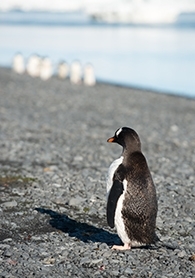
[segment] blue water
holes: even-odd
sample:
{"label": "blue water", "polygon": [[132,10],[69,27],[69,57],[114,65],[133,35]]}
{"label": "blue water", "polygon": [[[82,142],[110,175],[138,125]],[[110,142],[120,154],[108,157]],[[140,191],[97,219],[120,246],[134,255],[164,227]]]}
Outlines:
{"label": "blue water", "polygon": [[97,79],[104,81],[143,88],[150,89],[191,97],[195,97],[195,28],[191,25],[184,24],[159,26],[112,25],[98,24],[80,13],[74,14],[22,13],[13,12],[11,13],[0,13],[0,66],[10,67],[13,56],[16,52],[21,52],[26,59],[33,53],[45,56],[50,56],[55,67],[60,60],[64,60],[70,63],[76,59],[80,61],[83,65],[89,62],[93,64],[95,69]]}

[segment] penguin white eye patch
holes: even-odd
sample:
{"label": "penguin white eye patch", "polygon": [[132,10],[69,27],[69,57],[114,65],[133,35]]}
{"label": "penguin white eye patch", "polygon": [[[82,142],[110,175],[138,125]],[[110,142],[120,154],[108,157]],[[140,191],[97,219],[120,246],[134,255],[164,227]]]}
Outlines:
{"label": "penguin white eye patch", "polygon": [[116,133],[117,138],[118,137],[122,130],[122,128],[119,128],[117,132]]}

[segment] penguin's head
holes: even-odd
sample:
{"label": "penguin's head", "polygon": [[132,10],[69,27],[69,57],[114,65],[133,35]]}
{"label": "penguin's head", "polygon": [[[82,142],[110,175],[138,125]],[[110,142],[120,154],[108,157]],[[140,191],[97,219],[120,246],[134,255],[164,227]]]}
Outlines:
{"label": "penguin's head", "polygon": [[109,138],[107,141],[107,142],[112,143],[117,143],[123,147],[125,149],[129,149],[133,151],[141,151],[141,143],[138,134],[132,129],[128,127],[121,127],[123,128],[119,128],[115,133],[114,136]]}

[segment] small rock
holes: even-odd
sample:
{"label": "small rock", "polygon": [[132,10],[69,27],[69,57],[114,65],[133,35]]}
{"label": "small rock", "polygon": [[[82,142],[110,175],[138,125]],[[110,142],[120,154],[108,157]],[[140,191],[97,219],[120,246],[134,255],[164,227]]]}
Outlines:
{"label": "small rock", "polygon": [[112,263],[117,264],[119,264],[120,261],[116,259],[112,259]]}
{"label": "small rock", "polygon": [[108,249],[108,245],[105,243],[101,243],[99,246],[99,250],[107,250]]}
{"label": "small rock", "polygon": [[97,259],[91,260],[91,266],[93,264],[97,264],[101,262],[102,262],[102,257],[101,259]]}
{"label": "small rock", "polygon": [[19,189],[14,188],[12,191],[13,194],[16,194],[20,196],[24,196],[25,194],[26,193],[18,190]]}
{"label": "small rock", "polygon": [[32,236],[31,239],[32,240],[38,241],[42,239],[41,238],[40,236]]}
{"label": "small rock", "polygon": [[54,201],[55,203],[61,205],[59,204],[63,204],[64,206],[65,202],[65,199],[61,197],[57,197]]}
{"label": "small rock", "polygon": [[119,271],[115,270],[113,270],[112,273],[113,276],[117,276],[119,273]]}
{"label": "small rock", "polygon": [[41,254],[41,256],[47,257],[48,256],[48,252],[42,251]]}
{"label": "small rock", "polygon": [[59,188],[61,187],[61,184],[54,183],[53,186]]}
{"label": "small rock", "polygon": [[8,242],[12,241],[12,238],[7,238],[2,241],[4,242]]}
{"label": "small rock", "polygon": [[83,161],[83,157],[81,156],[75,156],[74,159],[74,161]]}
{"label": "small rock", "polygon": [[50,165],[50,167],[49,167],[51,171],[57,171],[58,169],[59,168],[55,165]]}
{"label": "small rock", "polygon": [[10,249],[6,249],[3,254],[5,257],[11,257],[12,255],[12,251],[11,253]]}
{"label": "small rock", "polygon": [[43,262],[44,264],[49,265],[56,263],[55,262],[55,258],[49,257],[50,258],[45,258]]}
{"label": "small rock", "polygon": [[8,277],[8,272],[4,271],[5,272],[1,272],[1,276],[0,277],[4,278],[2,277]]}
{"label": "small rock", "polygon": [[72,206],[77,206],[81,204],[84,200],[82,197],[78,196],[79,197],[72,197],[69,201],[69,205]]}
{"label": "small rock", "polygon": [[21,216],[25,214],[24,213],[23,211],[18,211],[20,212],[15,212],[16,217],[17,215]]}
{"label": "small rock", "polygon": [[67,264],[66,267],[66,269],[71,269],[72,268],[71,264]]}
{"label": "small rock", "polygon": [[171,131],[176,132],[177,132],[179,128],[178,127],[177,125],[172,125],[171,127]]}
{"label": "small rock", "polygon": [[81,259],[80,263],[81,265],[85,264],[89,264],[91,261],[92,260],[88,257],[85,257]]}
{"label": "small rock", "polygon": [[[0,244],[0,249],[4,249],[8,248],[9,250],[10,246],[11,245],[5,244]],[[6,239],[4,239],[3,242],[6,242]]]}
{"label": "small rock", "polygon": [[[13,260],[9,258],[8,257],[7,262],[8,264],[15,265],[17,264],[17,261],[15,260]],[[11,277],[10,275],[9,278]],[[13,276],[12,275],[12,277],[13,277]]]}
{"label": "small rock", "polygon": [[103,254],[104,257],[107,258],[111,256],[112,255],[112,251],[110,250],[108,251],[107,251],[104,253]]}
{"label": "small rock", "polygon": [[184,249],[183,251],[179,252],[178,255],[179,258],[184,258],[186,255],[186,253]]}
{"label": "small rock", "polygon": [[132,269],[128,267],[127,267],[124,272],[125,274],[132,275],[133,273]]}
{"label": "small rock", "polygon": [[15,201],[10,201],[3,203],[4,207],[16,207],[17,206],[17,202],[14,200]]}
{"label": "small rock", "polygon": [[[17,224],[13,222],[9,223],[11,224],[11,228],[14,229],[18,228],[17,227]],[[12,240],[12,239],[11,238],[11,240]]]}

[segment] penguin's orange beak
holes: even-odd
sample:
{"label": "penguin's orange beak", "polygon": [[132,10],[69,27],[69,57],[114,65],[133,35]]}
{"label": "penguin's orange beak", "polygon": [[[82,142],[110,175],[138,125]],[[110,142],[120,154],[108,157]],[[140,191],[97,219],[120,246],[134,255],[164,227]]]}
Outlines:
{"label": "penguin's orange beak", "polygon": [[108,139],[108,140],[106,141],[110,143],[115,142],[115,137],[112,137]]}

